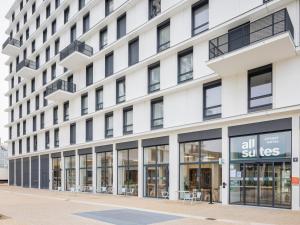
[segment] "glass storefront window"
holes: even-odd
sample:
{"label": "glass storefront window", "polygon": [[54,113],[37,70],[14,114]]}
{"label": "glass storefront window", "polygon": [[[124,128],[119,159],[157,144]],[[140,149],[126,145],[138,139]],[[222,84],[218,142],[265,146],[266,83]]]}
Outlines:
{"label": "glass storefront window", "polygon": [[97,153],[97,192],[113,193],[112,192],[113,181],[113,177],[112,158],[113,160],[112,152],[104,152],[100,153]]}
{"label": "glass storefront window", "polygon": [[93,159],[92,158],[92,154],[86,154],[84,155],[79,155],[79,159],[80,165],[79,169],[80,171],[79,181],[80,183],[80,187],[82,191],[92,191],[92,163]]}
{"label": "glass storefront window", "polygon": [[64,157],[65,164],[65,168],[66,186],[66,190],[69,191],[74,188],[75,188],[76,184],[76,177],[75,156]]}
{"label": "glass storefront window", "polygon": [[137,168],[138,162],[138,149],[130,149],[126,150],[119,150],[117,154],[118,154],[118,194],[123,194],[127,193],[131,195],[137,196],[138,192],[138,166]]}
{"label": "glass storefront window", "polygon": [[144,148],[144,195],[147,197],[161,198],[165,196],[169,191],[169,145],[164,145],[162,146],[155,146]]}
{"label": "glass storefront window", "polygon": [[230,159],[233,160],[245,159],[252,158],[256,158],[257,156],[257,136],[255,135],[250,135],[252,136],[235,137],[230,139]]}
{"label": "glass storefront window", "polygon": [[[180,185],[179,187],[180,191],[197,192],[201,192],[201,200],[208,201],[210,200],[210,192],[212,192],[212,201],[220,202],[221,200],[222,167],[219,164],[219,159],[222,158],[222,146],[221,139],[214,140],[208,140],[195,142],[181,143],[180,146]],[[179,197],[182,199],[184,197],[182,192]]]}
{"label": "glass storefront window", "polygon": [[59,190],[57,189],[61,187],[61,158],[52,158],[52,189],[55,190]]}

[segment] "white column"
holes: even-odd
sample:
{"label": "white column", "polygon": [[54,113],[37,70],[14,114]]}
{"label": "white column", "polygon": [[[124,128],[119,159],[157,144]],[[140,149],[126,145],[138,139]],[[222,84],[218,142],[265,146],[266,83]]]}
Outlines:
{"label": "white column", "polygon": [[[300,156],[299,145],[300,132],[299,127],[300,126],[299,115],[294,115],[292,118],[292,177],[298,179],[299,179],[300,170],[299,163]],[[295,210],[299,210],[300,208],[300,200],[299,183],[297,184],[292,184],[292,209]]]}
{"label": "white column", "polygon": [[65,166],[64,159],[65,159],[63,155],[63,151],[61,154],[61,166],[60,164],[61,172],[61,190],[64,191],[65,191],[65,185],[66,187],[65,182]]}
{"label": "white column", "polygon": [[93,176],[92,179],[93,193],[96,193],[97,189],[97,159],[96,155],[95,150],[96,149],[92,148],[93,162],[92,166],[93,174],[92,172]]}
{"label": "white column", "polygon": [[143,167],[143,151],[142,142],[141,139],[138,143],[138,197],[141,198],[143,197],[143,189],[144,185],[144,181],[143,177],[144,179],[143,172],[144,172]]}
{"label": "white column", "polygon": [[222,195],[222,204],[226,205],[229,204],[229,142],[228,131],[228,127],[223,127],[222,130],[222,184],[225,183],[225,188],[222,187],[221,191]]}
{"label": "white column", "polygon": [[79,166],[79,162],[80,164],[79,159],[78,150],[76,150],[75,153],[75,165],[76,169],[75,167],[76,171],[76,190],[80,185],[80,181],[79,179],[80,175],[79,172],[80,174]]}
{"label": "white column", "polygon": [[53,180],[52,165],[52,158],[50,153],[49,156],[49,190],[53,190]]}
{"label": "white column", "polygon": [[177,134],[170,134],[169,137],[169,196],[170,200],[178,200],[178,192],[177,192],[179,188],[179,146],[177,136]]}
{"label": "white column", "polygon": [[117,195],[117,162],[118,164],[117,159],[117,152],[115,146],[115,144],[113,144],[113,194],[116,195]]}

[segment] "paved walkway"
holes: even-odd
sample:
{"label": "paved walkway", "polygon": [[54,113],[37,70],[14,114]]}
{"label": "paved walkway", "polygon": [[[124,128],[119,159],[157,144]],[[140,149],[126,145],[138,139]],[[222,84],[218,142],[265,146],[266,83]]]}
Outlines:
{"label": "paved walkway", "polygon": [[[56,192],[41,190],[2,186],[0,188],[0,214],[9,218],[3,219],[0,218],[0,225],[86,225],[94,225],[125,224],[126,221],[121,218],[113,218],[116,220],[109,220],[107,216],[119,210],[130,210],[134,215],[143,214],[149,218],[157,212],[158,218],[168,218],[164,221],[154,223],[157,225],[256,225],[300,225],[300,211],[294,211],[288,210],[257,207],[233,206],[223,206],[219,204],[210,205],[205,202],[195,204],[185,203],[181,201],[176,201],[149,199],[142,199],[135,197],[129,197],[95,194]],[[97,220],[98,217],[103,220]],[[148,222],[143,221],[145,225]],[[111,223],[108,221],[116,221]],[[133,213],[138,212],[138,214]]]}

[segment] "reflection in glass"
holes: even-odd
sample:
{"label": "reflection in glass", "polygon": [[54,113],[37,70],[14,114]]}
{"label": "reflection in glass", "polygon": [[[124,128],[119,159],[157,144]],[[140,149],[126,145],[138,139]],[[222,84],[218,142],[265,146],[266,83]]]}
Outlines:
{"label": "reflection in glass", "polygon": [[79,167],[80,173],[79,180],[82,191],[92,191],[92,154],[86,154],[84,155],[79,155],[80,169]]}
{"label": "reflection in glass", "polygon": [[69,191],[74,188],[75,188],[76,182],[76,177],[75,156],[67,156],[69,157],[65,157],[65,166],[66,186],[66,190]]}
{"label": "reflection in glass", "polygon": [[113,180],[113,170],[112,165],[113,159],[112,152],[100,152],[102,153],[97,153],[97,192],[113,193],[112,192]]}
{"label": "reflection in glass", "polygon": [[61,187],[61,158],[52,158],[52,189],[55,190],[59,190],[57,189]]}

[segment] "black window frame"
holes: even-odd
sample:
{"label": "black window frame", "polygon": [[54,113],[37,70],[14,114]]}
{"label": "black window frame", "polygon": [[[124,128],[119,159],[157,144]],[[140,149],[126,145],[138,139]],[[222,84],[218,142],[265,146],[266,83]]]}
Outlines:
{"label": "black window frame", "polygon": [[113,0],[105,0],[105,16],[107,16],[113,12],[113,9],[112,11],[108,10],[110,9],[109,5],[111,4],[109,3],[113,4]]}
{"label": "black window frame", "polygon": [[46,131],[45,134],[45,149],[49,149],[50,147],[50,136],[49,131]]}
{"label": "black window frame", "polygon": [[32,78],[31,81],[31,92],[32,94],[35,90],[35,78]]}
{"label": "black window frame", "polygon": [[65,121],[69,121],[69,101],[67,101],[63,103],[63,120]]}
{"label": "black window frame", "polygon": [[[101,50],[105,48],[108,44],[107,39],[107,26],[106,26],[100,30],[99,35],[99,50]],[[106,35],[106,43],[104,43],[104,39],[103,37],[105,33]]]}
{"label": "black window frame", "polygon": [[57,23],[55,18],[52,22],[51,27],[51,32],[53,36],[56,32],[57,30]]}
{"label": "black window frame", "polygon": [[[129,125],[127,119],[126,121],[127,115],[127,113],[132,112],[132,118],[133,116],[133,106],[130,106],[123,109],[123,135],[125,135],[132,134],[133,132],[133,117],[132,119],[132,123],[130,124]],[[129,128],[131,129],[128,129]]]}
{"label": "black window frame", "polygon": [[105,55],[105,77],[108,77],[114,74],[114,52],[111,52]]}
{"label": "black window frame", "polygon": [[92,63],[86,66],[86,87],[87,87],[93,84],[93,75],[94,71],[92,70],[94,70],[93,65],[93,63]]}
{"label": "black window frame", "polygon": [[40,26],[40,15],[36,17],[36,28],[37,30]]}
{"label": "black window frame", "polygon": [[54,146],[55,148],[59,147],[59,128],[55,128],[57,129],[54,129]]}
{"label": "black window frame", "polygon": [[[152,84],[150,83],[151,73],[152,70],[159,68],[159,72],[160,70],[160,61],[157,62],[152,64],[148,66],[148,93],[152,93],[160,90],[160,81],[157,83]],[[159,87],[155,89],[152,89],[152,87],[158,86],[156,85],[159,85]]]}
{"label": "black window frame", "polygon": [[37,129],[36,123],[37,119],[36,120],[36,115],[34,115],[32,120],[33,126],[32,127],[34,133]]}
{"label": "black window frame", "polygon": [[38,148],[38,144],[37,135],[34,135],[33,138],[33,144],[34,152],[36,152]]}
{"label": "black window frame", "polygon": [[[122,77],[116,80],[116,102],[117,104],[122,103],[126,101],[126,80],[125,76],[123,77]],[[124,95],[120,96],[119,94],[120,94],[119,84],[122,84],[120,83],[124,83]]]}
{"label": "black window frame", "polygon": [[[117,18],[117,40],[123,37],[127,34],[127,22],[126,13],[125,13],[121,15]],[[121,23],[124,18],[125,22],[125,33],[121,33],[122,29],[120,28],[122,28],[121,24],[122,25]]]}
{"label": "black window frame", "polygon": [[48,32],[46,27],[43,31],[43,42],[44,44],[47,40],[47,36],[49,36],[47,34]]}
{"label": "black window frame", "polygon": [[161,13],[161,0],[159,0],[160,4],[160,7],[158,11],[154,11],[153,7],[152,9],[153,3],[157,0],[149,0],[148,3],[148,19],[150,20],[155,17]]}
{"label": "black window frame", "polygon": [[42,82],[43,86],[47,84],[47,70],[45,69],[42,73]]}
{"label": "black window frame", "polygon": [[[113,120],[113,112],[108,112],[110,113],[106,113],[105,116],[105,138],[111,138],[113,137],[114,129],[112,128],[113,129],[108,129],[108,122],[110,117],[112,117],[112,122]],[[112,126],[113,128],[113,123]]]}
{"label": "black window frame", "polygon": [[[191,35],[194,36],[195,36],[208,30],[209,29],[208,25],[209,27],[209,21],[205,23],[204,23],[201,25],[197,27],[195,27],[195,11],[202,7],[206,5],[208,5],[209,8],[209,0],[199,0],[199,1],[192,5],[192,10],[191,17],[192,15],[191,22],[192,20]],[[207,26],[207,29],[203,30],[204,31],[198,32],[197,33],[194,31],[200,28],[205,26]],[[209,20],[209,18],[207,19]]]}
{"label": "black window frame", "polygon": [[30,153],[31,149],[29,148],[31,148],[30,141],[30,137],[27,137],[26,140],[26,152],[29,153]]}
{"label": "black window frame", "polygon": [[[88,93],[85,93],[81,95],[81,116],[89,114],[88,113]],[[87,101],[87,106],[85,109],[84,106],[84,101]]]}
{"label": "black window frame", "polygon": [[72,145],[76,144],[76,123],[71,123],[70,126],[70,145]]}
{"label": "black window frame", "polygon": [[[103,86],[96,88],[95,91],[95,110],[97,111],[103,109]],[[100,101],[98,94],[98,92],[102,92],[102,101]]]}
{"label": "black window frame", "polygon": [[59,51],[60,43],[60,38],[57,38],[55,41],[55,48],[54,46],[55,51],[55,55],[59,54],[60,50]]}
{"label": "black window frame", "polygon": [[54,106],[53,109],[53,125],[59,124],[58,123],[58,106]]}
{"label": "black window frame", "polygon": [[64,24],[66,24],[69,20],[70,8],[68,5],[64,10]]}
{"label": "black window frame", "polygon": [[83,26],[82,24],[83,32],[82,30],[83,34],[87,32],[88,30],[89,32],[90,26],[90,14],[89,12],[87,13],[83,16]]}
{"label": "black window frame", "polygon": [[169,41],[165,43],[160,44],[160,32],[164,29],[168,27],[170,28],[168,29],[172,28],[170,26],[170,19],[167,20],[157,26],[157,53],[161,52],[169,48],[170,48],[170,41],[171,35],[169,35]]}
{"label": "black window frame", "polygon": [[[180,64],[181,58],[185,57],[191,54],[192,54],[192,61],[194,61],[193,58],[193,47],[191,47],[182,51],[177,54],[177,82],[178,84],[183,83],[188,81],[193,80],[193,73],[194,63],[192,63],[192,70],[184,73],[182,75],[180,72],[181,68]],[[192,74],[190,75],[192,76],[184,80],[181,80],[181,76],[182,77],[188,74]]]}
{"label": "black window frame", "polygon": [[46,7],[46,20],[49,16],[50,18],[51,12],[51,4],[49,3]]}
{"label": "black window frame", "polygon": [[[164,124],[164,116],[160,118],[155,118],[154,120],[154,105],[160,103],[162,103],[164,106],[164,101],[163,97],[158,97],[160,98],[152,99],[151,102],[151,130],[153,130],[163,128]],[[156,120],[162,120],[162,123],[158,125],[154,125]],[[163,109],[163,113],[164,115],[164,110]]]}
{"label": "black window frame", "polygon": [[39,110],[40,106],[40,98],[38,93],[35,97],[35,110]]}
{"label": "black window frame", "polygon": [[44,129],[45,127],[45,114],[43,111],[40,115],[40,129]]}
{"label": "black window frame", "polygon": [[[137,64],[139,61],[139,37],[137,37],[129,41],[128,46],[128,66],[131,66]],[[137,52],[133,51],[135,46],[133,45],[137,45]]]}
{"label": "black window frame", "polygon": [[84,8],[85,4],[85,0],[78,0],[78,11],[79,11]]}
{"label": "black window frame", "polygon": [[27,126],[26,121],[25,119],[22,123],[22,127],[23,135],[26,135],[27,131]]}
{"label": "black window frame", "polygon": [[23,86],[23,97],[24,99],[27,95],[27,86],[25,83]]}
{"label": "black window frame", "polygon": [[[203,119],[206,120],[212,119],[221,118],[222,114],[222,104],[208,107],[206,105],[207,102],[206,101],[207,92],[206,91],[212,88],[214,88],[218,87],[222,88],[222,83],[221,79],[220,79],[207,83],[203,84]],[[220,108],[221,113],[219,113],[211,115],[207,115],[206,111],[210,109],[214,109],[215,108]],[[222,100],[222,97],[221,98]]]}
{"label": "black window frame", "polygon": [[77,36],[77,27],[76,22],[75,24],[71,26],[70,31],[70,43],[74,42],[76,40]]}
{"label": "black window frame", "polygon": [[[273,68],[272,64],[270,64],[264,66],[249,70],[248,73],[248,82],[247,86],[248,90],[248,99],[247,97],[248,112],[253,112],[263,110],[272,109],[273,105]],[[251,97],[251,78],[257,76],[263,75],[268,72],[270,73],[271,79],[271,92],[270,94],[253,97]],[[268,97],[272,97],[272,102],[268,104],[258,105],[260,106],[251,107],[251,100],[262,99],[262,98],[266,98]]]}
{"label": "black window frame", "polygon": [[87,143],[88,142],[93,141],[93,118],[88,118],[90,119],[86,119],[85,139]]}

